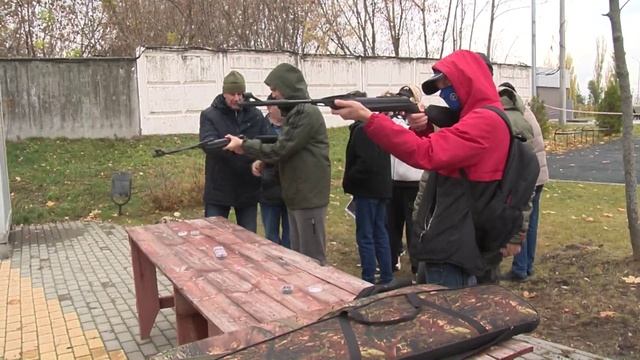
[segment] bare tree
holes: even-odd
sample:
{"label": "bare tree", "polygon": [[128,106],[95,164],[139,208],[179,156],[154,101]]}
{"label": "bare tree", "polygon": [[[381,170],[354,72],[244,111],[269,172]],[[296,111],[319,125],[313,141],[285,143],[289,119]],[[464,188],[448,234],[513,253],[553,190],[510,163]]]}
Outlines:
{"label": "bare tree", "polygon": [[429,48],[428,44],[427,25],[426,17],[427,9],[427,0],[413,0],[413,3],[420,13],[421,17],[422,33],[424,44],[424,57],[427,58],[429,57]]}
{"label": "bare tree", "polygon": [[468,48],[471,49],[472,47],[472,43],[475,26],[475,25],[477,18],[477,11],[476,13],[477,5],[477,0],[473,0],[473,12],[471,26],[469,37],[469,44]]}
{"label": "bare tree", "polygon": [[609,12],[605,15],[610,19],[614,47],[615,67],[621,91],[622,116],[623,122],[623,158],[625,178],[625,193],[627,209],[627,217],[633,256],[636,260],[640,260],[640,227],[636,194],[637,184],[635,165],[635,157],[633,137],[632,98],[628,71],[625,56],[624,42],[620,17],[620,8],[618,0],[609,0]]}
{"label": "bare tree", "polygon": [[450,19],[452,3],[453,0],[449,0],[448,8],[447,13],[445,25],[442,35],[441,45],[440,50],[440,56],[438,57],[442,58],[443,57],[445,41],[446,39],[446,35]]}
{"label": "bare tree", "polygon": [[393,49],[394,54],[396,57],[400,56],[400,47],[402,36],[405,31],[405,24],[409,2],[405,0],[384,0],[384,19],[387,25],[388,30]]}
{"label": "bare tree", "polygon": [[497,4],[496,5],[496,0],[489,0],[491,1],[490,10],[490,17],[488,35],[486,54],[489,59],[491,59],[491,50],[493,31],[496,14],[497,9],[497,5],[499,5],[499,0]]}

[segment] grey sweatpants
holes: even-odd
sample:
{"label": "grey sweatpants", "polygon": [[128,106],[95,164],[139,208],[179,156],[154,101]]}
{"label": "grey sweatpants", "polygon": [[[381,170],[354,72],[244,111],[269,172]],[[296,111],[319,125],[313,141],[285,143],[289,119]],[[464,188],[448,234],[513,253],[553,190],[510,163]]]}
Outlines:
{"label": "grey sweatpants", "polygon": [[320,264],[324,266],[326,262],[325,222],[327,206],[317,208],[296,210],[288,209],[288,216],[289,220],[291,249],[318,260]]}

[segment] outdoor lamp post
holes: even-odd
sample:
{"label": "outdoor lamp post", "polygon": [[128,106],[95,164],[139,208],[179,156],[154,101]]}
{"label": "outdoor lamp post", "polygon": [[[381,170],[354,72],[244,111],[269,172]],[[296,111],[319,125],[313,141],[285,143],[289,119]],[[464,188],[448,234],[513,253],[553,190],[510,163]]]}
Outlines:
{"label": "outdoor lamp post", "polygon": [[129,202],[131,197],[132,181],[132,174],[129,172],[115,172],[112,176],[111,197],[112,201],[119,207],[118,214],[119,216],[122,215],[122,206]]}

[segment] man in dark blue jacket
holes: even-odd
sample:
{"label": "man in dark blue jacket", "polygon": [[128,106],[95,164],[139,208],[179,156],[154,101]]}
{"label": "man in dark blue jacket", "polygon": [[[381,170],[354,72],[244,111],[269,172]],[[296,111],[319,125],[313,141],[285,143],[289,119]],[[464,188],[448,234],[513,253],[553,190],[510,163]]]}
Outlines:
{"label": "man in dark blue jacket", "polygon": [[[236,213],[237,224],[255,233],[257,225],[257,204],[260,187],[260,178],[254,176],[251,171],[252,158],[219,149],[204,147],[203,149],[206,154],[205,175],[205,186],[203,199],[205,208],[205,217],[218,216],[228,217],[231,206]],[[246,88],[243,76],[236,71],[232,71],[224,78],[223,87],[223,93],[218,95],[214,100],[211,106],[202,112],[200,118],[200,141],[218,139],[230,134],[237,136],[241,135],[249,139],[268,133],[267,121],[258,109],[251,107],[244,108],[239,106]]]}

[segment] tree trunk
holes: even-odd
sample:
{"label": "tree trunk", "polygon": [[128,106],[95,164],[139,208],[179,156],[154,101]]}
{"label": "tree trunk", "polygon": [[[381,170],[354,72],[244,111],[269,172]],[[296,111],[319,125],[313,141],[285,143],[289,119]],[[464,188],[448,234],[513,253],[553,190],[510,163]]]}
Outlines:
{"label": "tree trunk", "polygon": [[496,7],[495,4],[495,0],[491,0],[490,17],[488,36],[487,47],[486,54],[489,59],[491,59],[491,53],[492,37],[493,29],[495,18]]}
{"label": "tree trunk", "polygon": [[636,196],[637,182],[635,166],[635,158],[633,138],[632,99],[630,87],[629,76],[626,62],[621,22],[620,17],[620,9],[618,0],[609,0],[610,9],[607,15],[611,23],[616,73],[618,78],[621,93],[621,97],[623,128],[623,135],[622,139],[623,147],[623,159],[625,178],[625,191],[627,210],[628,225],[629,229],[633,255],[636,260],[640,260],[640,228]]}
{"label": "tree trunk", "polygon": [[425,58],[429,58],[428,43],[427,27],[426,16],[426,3],[427,2],[423,1],[422,12],[422,23],[423,35],[425,54]]}
{"label": "tree trunk", "polygon": [[476,20],[476,10],[477,0],[474,0],[473,3],[473,14],[471,28],[469,38],[469,44],[468,49],[471,49],[472,47],[472,42],[473,36]]}
{"label": "tree trunk", "polygon": [[445,40],[448,26],[450,18],[450,12],[453,0],[449,0],[448,10],[446,19],[445,26],[442,37],[440,52],[440,54],[439,58],[443,58]]}

